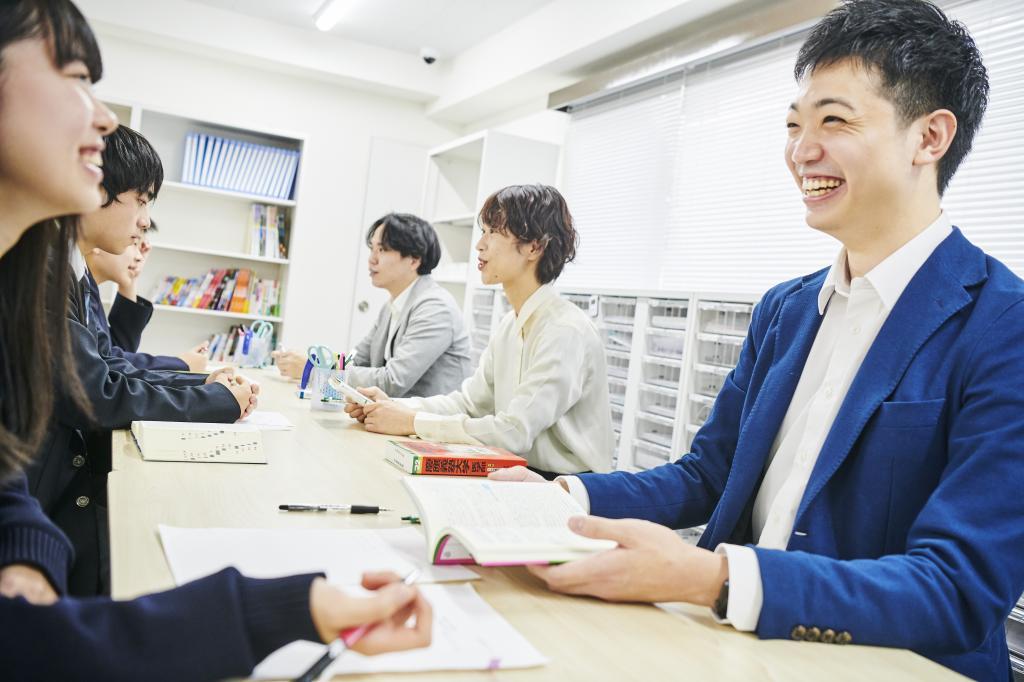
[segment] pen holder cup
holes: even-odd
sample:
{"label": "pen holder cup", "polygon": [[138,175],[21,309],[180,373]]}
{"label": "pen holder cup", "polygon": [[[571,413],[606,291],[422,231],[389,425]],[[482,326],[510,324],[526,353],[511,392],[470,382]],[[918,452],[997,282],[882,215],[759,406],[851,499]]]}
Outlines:
{"label": "pen holder cup", "polygon": [[311,409],[315,410],[342,411],[346,400],[341,393],[329,385],[328,381],[332,376],[343,382],[345,374],[344,370],[313,367],[310,372],[307,390],[311,401]]}
{"label": "pen holder cup", "polygon": [[237,356],[237,363],[239,367],[248,368],[260,368],[270,364],[271,344],[271,340],[269,336],[258,336],[254,335],[243,340],[241,351]]}

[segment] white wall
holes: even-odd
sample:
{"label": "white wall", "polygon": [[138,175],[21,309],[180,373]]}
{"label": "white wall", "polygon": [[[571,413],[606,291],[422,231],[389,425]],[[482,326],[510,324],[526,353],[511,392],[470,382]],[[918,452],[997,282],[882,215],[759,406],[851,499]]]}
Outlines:
{"label": "white wall", "polygon": [[422,105],[306,79],[143,44],[100,32],[99,37],[104,59],[104,79],[96,88],[100,96],[189,116],[231,122],[241,126],[281,130],[305,135],[306,141],[292,243],[289,287],[285,303],[284,344],[301,347],[316,342],[341,348],[347,340],[354,280],[358,254],[371,137],[382,137],[433,146],[455,137],[457,131],[427,119]]}

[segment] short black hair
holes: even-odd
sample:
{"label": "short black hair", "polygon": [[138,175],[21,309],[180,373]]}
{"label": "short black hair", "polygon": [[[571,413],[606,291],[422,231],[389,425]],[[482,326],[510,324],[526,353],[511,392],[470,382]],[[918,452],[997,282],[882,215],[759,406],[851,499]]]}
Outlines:
{"label": "short black hair", "polygon": [[551,282],[561,274],[565,264],[574,260],[579,239],[573,220],[564,197],[553,187],[541,184],[508,186],[495,192],[485,200],[478,216],[479,221],[495,231],[513,236],[522,244],[537,242],[543,249],[537,268],[537,275],[541,285]]}
{"label": "short black hair", "polygon": [[852,58],[879,76],[883,95],[893,103],[904,124],[938,109],[947,109],[955,115],[958,124],[955,136],[945,156],[939,161],[937,183],[940,196],[944,192],[958,167],[970,150],[988,103],[989,85],[986,69],[974,40],[961,22],[951,20],[935,5],[924,0],[847,0],[817,23],[800,49],[794,71],[798,81],[819,68]]}
{"label": "short black hair", "polygon": [[103,175],[102,186],[106,193],[106,198],[103,207],[109,206],[121,193],[135,191],[143,195],[149,195],[150,200],[156,199],[164,178],[164,173],[161,160],[157,152],[143,135],[123,125],[105,138],[105,147],[102,154],[103,164]]}
{"label": "short black hair", "polygon": [[429,275],[437,265],[440,259],[441,251],[440,245],[436,232],[429,222],[411,214],[391,212],[376,220],[370,227],[366,236],[366,246],[371,246],[372,238],[377,229],[381,228],[379,237],[381,245],[384,249],[398,252],[404,257],[420,258],[420,264],[416,272],[420,275]]}

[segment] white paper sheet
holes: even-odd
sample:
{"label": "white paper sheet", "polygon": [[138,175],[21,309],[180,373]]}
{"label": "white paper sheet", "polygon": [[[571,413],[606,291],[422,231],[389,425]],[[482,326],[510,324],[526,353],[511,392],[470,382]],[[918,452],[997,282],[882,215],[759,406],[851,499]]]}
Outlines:
{"label": "white paper sheet", "polygon": [[281,413],[271,411],[255,410],[247,417],[236,423],[255,426],[261,430],[291,430],[295,428],[293,423]]}
{"label": "white paper sheet", "polygon": [[412,527],[380,530],[358,529],[259,529],[183,528],[160,525],[159,532],[165,555],[175,580],[179,585],[232,566],[249,577],[266,578],[323,571],[329,582],[340,585],[358,585],[363,572],[387,570],[404,575],[417,567],[422,571],[418,583],[471,580],[480,576],[463,566],[435,566],[427,564],[425,542],[420,531]]}
{"label": "white paper sheet", "polygon": [[[481,670],[523,668],[544,665],[548,659],[541,653],[478,595],[470,584],[457,585],[422,585],[420,589],[432,606],[434,615],[432,644],[426,648],[367,657],[353,651],[344,651],[325,672],[323,679],[329,679],[329,675],[377,672],[403,672],[445,670]],[[275,652],[257,666],[253,674],[256,679],[290,679],[298,676],[324,653],[324,645],[304,641],[291,643]]]}

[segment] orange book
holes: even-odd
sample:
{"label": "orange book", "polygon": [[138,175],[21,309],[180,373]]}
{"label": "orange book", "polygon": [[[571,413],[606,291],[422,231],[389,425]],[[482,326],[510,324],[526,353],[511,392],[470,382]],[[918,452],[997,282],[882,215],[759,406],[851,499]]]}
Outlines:
{"label": "orange book", "polygon": [[234,290],[228,309],[230,312],[243,313],[247,313],[248,293],[248,285],[250,277],[250,271],[246,269],[241,269],[238,273]]}
{"label": "orange book", "polygon": [[465,476],[487,476],[492,470],[520,465],[525,466],[527,461],[523,458],[499,447],[459,444],[411,441],[390,441],[391,446],[386,457],[389,462],[408,473],[416,475]]}

